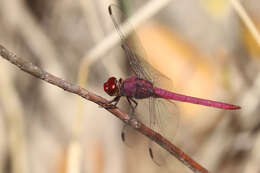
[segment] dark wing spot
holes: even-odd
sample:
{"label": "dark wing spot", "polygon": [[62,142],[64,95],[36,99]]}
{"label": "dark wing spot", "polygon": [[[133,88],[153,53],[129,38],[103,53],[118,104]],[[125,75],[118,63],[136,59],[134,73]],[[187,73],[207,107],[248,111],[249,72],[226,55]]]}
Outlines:
{"label": "dark wing spot", "polygon": [[157,162],[154,160],[154,157],[152,149],[149,147],[149,154],[151,158],[156,165],[160,167],[161,165]]}
{"label": "dark wing spot", "polygon": [[125,141],[125,136],[124,132],[121,132],[121,138],[124,143]]}
{"label": "dark wing spot", "polygon": [[153,160],[154,156],[153,158],[153,153],[151,148],[149,146],[149,154],[152,160]]}

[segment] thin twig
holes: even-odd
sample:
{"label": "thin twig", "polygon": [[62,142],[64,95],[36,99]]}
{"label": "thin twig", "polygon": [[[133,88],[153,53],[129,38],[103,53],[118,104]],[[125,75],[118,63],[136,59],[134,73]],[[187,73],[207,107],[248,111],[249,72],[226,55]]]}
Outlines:
{"label": "thin twig", "polygon": [[[32,63],[17,56],[16,54],[9,51],[0,44],[0,54],[2,57],[18,67],[22,70],[38,78],[56,86],[65,90],[66,91],[76,94],[103,107],[103,103],[107,103],[109,101],[85,89],[66,81],[51,74],[45,71]],[[131,119],[129,115],[117,108],[113,109],[106,109],[120,119],[125,123],[129,125],[138,131],[152,140],[165,149],[195,173],[208,173],[207,169],[206,169],[199,164],[177,147],[158,133],[152,130],[140,122],[135,119]]]}
{"label": "thin twig", "polygon": [[255,25],[248,15],[246,11],[239,1],[237,0],[230,0],[230,2],[237,13],[241,19],[245,24],[246,26],[254,37],[258,45],[259,47],[260,45],[260,35]]}

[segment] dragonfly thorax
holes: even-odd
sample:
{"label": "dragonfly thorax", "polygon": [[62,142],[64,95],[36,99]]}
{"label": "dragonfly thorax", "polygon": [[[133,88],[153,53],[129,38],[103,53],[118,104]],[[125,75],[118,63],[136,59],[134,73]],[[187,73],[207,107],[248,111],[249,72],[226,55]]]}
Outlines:
{"label": "dragonfly thorax", "polygon": [[121,88],[121,93],[123,96],[132,97],[137,99],[141,99],[150,97],[154,96],[154,91],[152,83],[146,80],[138,78],[137,79],[136,75],[125,80],[124,81]]}

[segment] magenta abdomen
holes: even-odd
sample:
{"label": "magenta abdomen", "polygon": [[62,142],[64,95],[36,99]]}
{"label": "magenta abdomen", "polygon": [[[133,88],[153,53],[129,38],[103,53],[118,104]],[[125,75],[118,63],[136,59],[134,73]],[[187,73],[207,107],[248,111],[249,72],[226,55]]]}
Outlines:
{"label": "magenta abdomen", "polygon": [[185,102],[207,106],[223,109],[238,109],[241,107],[234,105],[228,104],[221,102],[213,101],[205,99],[202,99],[194,97],[184,95],[175,93],[162,89],[158,88],[154,88],[154,93],[155,93],[157,97],[168,99]]}

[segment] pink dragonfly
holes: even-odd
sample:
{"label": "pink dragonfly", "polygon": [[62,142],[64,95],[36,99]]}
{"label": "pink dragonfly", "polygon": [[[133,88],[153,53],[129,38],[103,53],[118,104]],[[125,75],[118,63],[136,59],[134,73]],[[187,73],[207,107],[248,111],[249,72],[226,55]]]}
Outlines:
{"label": "pink dragonfly", "polygon": [[[154,130],[162,134],[167,138],[172,138],[171,133],[166,132],[165,130],[172,130],[172,125],[177,123],[175,113],[176,115],[176,107],[170,100],[185,102],[222,109],[231,110],[240,109],[240,106],[238,106],[221,102],[198,98],[176,93],[165,89],[160,88],[161,83],[169,83],[167,78],[151,67],[144,59],[139,56],[130,48],[126,42],[126,38],[120,28],[119,24],[119,20],[116,15],[121,15],[118,17],[124,17],[119,8],[115,5],[110,5],[108,8],[109,13],[116,29],[118,32],[122,42],[121,46],[127,57],[132,70],[135,75],[124,80],[120,79],[118,80],[114,77],[110,77],[104,84],[104,90],[108,95],[116,97],[109,102],[114,104],[115,107],[122,96],[126,97],[131,109],[131,116],[135,116],[135,111],[137,107],[138,103],[136,100],[149,100],[149,117],[144,123]],[[150,141],[149,152],[150,156],[155,163],[160,165],[163,158],[160,158],[162,154],[156,153],[158,155],[158,159],[155,159],[155,152],[156,151],[162,152]],[[128,131],[126,125],[122,132],[122,138],[124,142]],[[146,119],[138,117],[137,119]],[[145,114],[143,113],[140,115],[145,116]]]}

